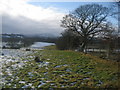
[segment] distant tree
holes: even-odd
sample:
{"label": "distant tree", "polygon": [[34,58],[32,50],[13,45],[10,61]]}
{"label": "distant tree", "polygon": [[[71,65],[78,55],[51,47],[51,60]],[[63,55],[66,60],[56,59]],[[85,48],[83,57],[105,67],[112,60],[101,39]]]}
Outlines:
{"label": "distant tree", "polygon": [[23,41],[22,41],[24,45],[22,46],[25,47],[29,47],[30,46],[35,42],[33,38],[31,37],[24,37]]}
{"label": "distant tree", "polygon": [[19,42],[19,38],[17,38],[15,34],[10,34],[10,38],[7,38],[7,42],[8,40],[7,45],[11,48],[17,48],[18,47],[17,44]]}
{"label": "distant tree", "polygon": [[112,16],[118,20],[120,20],[120,0],[119,2],[117,1],[118,2],[113,2],[111,6],[112,11],[111,16]]}
{"label": "distant tree", "polygon": [[110,58],[110,54],[114,53],[114,51],[116,48],[117,41],[118,35],[117,31],[110,22],[108,23],[107,24],[103,26],[103,31],[105,31],[100,34],[102,35],[99,35],[101,38],[102,39],[105,41],[106,46],[106,50],[107,58]]}
{"label": "distant tree", "polygon": [[68,29],[73,32],[79,35],[82,39],[81,38],[82,42],[80,46],[80,51],[84,52],[85,48],[89,42],[90,41],[91,41],[94,36],[98,35],[98,33],[102,31],[101,27],[104,22],[105,22],[107,17],[108,17],[110,12],[109,8],[105,7],[101,6],[103,5],[95,4],[85,4],[87,5],[83,5],[74,10],[73,12],[68,15],[65,16],[61,22],[62,24],[60,25],[66,29]]}
{"label": "distant tree", "polygon": [[63,50],[74,50],[79,46],[80,40],[79,42],[80,38],[77,34],[76,36],[75,33],[74,33],[69,30],[65,30],[62,34],[62,36],[58,38],[57,42],[56,43],[57,48]]}

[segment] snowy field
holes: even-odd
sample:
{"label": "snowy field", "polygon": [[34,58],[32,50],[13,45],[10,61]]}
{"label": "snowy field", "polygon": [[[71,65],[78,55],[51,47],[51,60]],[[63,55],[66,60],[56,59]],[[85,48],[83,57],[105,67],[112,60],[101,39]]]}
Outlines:
{"label": "snowy field", "polygon": [[[30,55],[31,53],[32,55],[33,51],[28,51],[16,49],[3,49],[1,53],[0,54],[1,54],[0,59],[0,71],[1,69],[0,73],[2,77],[0,81],[0,85],[1,83],[4,87],[4,84],[9,83],[14,79],[12,78],[16,78],[14,77],[16,76],[11,74],[17,70],[17,69],[22,68],[24,67],[26,62],[33,60],[34,60],[34,56]],[[9,77],[11,77],[11,80],[6,80],[8,79],[5,79]]]}
{"label": "snowy field", "polygon": [[[38,51],[30,50],[32,51],[28,51],[20,49],[2,49],[2,52],[0,52],[0,71],[1,69],[0,73],[1,77],[0,79],[0,83],[3,87],[5,84],[10,85],[10,81],[11,83],[14,79],[18,79],[20,78],[16,77],[17,72],[16,72],[18,69],[26,67],[26,63],[31,61],[34,60],[35,56],[33,54],[37,52]],[[32,47],[33,49],[34,45],[37,49],[37,47],[39,48],[44,46],[53,45],[53,42],[52,44],[48,43],[49,44],[45,43],[45,44],[41,42],[39,43],[35,43]],[[42,64],[43,66],[48,64],[48,62],[43,62]],[[41,67],[41,64],[40,65]],[[20,82],[21,84],[21,81]]]}

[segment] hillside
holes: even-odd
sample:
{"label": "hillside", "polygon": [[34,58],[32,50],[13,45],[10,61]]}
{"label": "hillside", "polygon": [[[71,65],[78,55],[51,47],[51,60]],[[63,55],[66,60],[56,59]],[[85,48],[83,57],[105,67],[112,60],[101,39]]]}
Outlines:
{"label": "hillside", "polygon": [[[63,51],[57,50],[56,51],[55,46],[51,46],[47,47],[43,50],[38,50],[34,53],[30,55],[35,56],[39,56],[41,61],[44,61],[40,63],[35,62],[34,59],[32,59],[28,62],[26,62],[25,66],[14,72],[13,73],[15,76],[11,82],[6,84],[5,84],[4,88],[47,88],[119,88],[118,82],[120,81],[120,79],[118,80],[118,64],[120,64],[120,63],[112,61],[104,60],[98,58],[90,55],[88,54],[84,54],[79,52],[69,51]],[[10,78],[12,77],[8,77],[8,81]]]}

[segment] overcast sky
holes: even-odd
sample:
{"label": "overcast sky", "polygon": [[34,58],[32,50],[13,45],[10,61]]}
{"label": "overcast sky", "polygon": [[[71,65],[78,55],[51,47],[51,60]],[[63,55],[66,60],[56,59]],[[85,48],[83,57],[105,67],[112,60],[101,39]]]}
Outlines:
{"label": "overcast sky", "polygon": [[[47,34],[56,35],[54,36],[60,35],[60,34],[63,30],[64,29],[60,27],[60,20],[62,20],[62,17],[69,13],[69,11],[71,11],[78,7],[80,5],[82,5],[87,3],[89,2],[39,2],[35,0],[36,1],[30,0],[0,0],[0,16],[2,16],[2,32],[5,33],[15,33],[31,35],[42,34]],[[99,3],[102,4],[105,6],[109,6],[109,3]]]}

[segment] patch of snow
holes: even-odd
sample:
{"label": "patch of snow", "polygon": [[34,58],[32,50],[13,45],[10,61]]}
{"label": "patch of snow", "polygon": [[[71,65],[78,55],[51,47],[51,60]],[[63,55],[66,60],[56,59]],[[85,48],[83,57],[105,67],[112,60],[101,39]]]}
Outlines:
{"label": "patch of snow", "polygon": [[19,81],[19,83],[21,83],[25,84],[27,82],[23,81]]}
{"label": "patch of snow", "polygon": [[42,84],[38,85],[38,88],[41,87],[41,86],[47,84],[42,81],[39,82]]}

